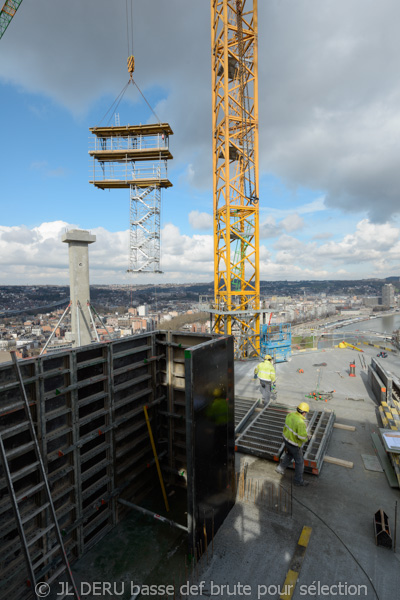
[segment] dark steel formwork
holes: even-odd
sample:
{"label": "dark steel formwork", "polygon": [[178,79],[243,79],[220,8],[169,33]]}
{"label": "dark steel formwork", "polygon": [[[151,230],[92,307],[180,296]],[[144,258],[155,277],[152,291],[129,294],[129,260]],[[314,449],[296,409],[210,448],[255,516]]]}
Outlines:
{"label": "dark steel formwork", "polygon": [[[210,501],[213,512],[206,525],[210,540],[224,517],[232,496],[221,485],[234,476],[233,446],[234,442],[233,399],[233,339],[217,336],[158,331],[27,360],[19,363],[68,559],[71,564],[101,539],[117,524],[128,509],[120,500],[140,504],[150,492],[161,494],[143,408],[147,407],[165,482],[188,487],[188,515],[196,527],[197,540],[206,502]],[[0,433],[7,450],[14,450],[13,458],[22,474],[15,485],[20,494],[35,485],[36,474],[31,452],[26,447],[26,421],[13,364],[0,365]],[[8,489],[0,466],[0,596],[23,600],[28,597],[26,567],[11,505]],[[229,421],[224,427],[218,426],[204,430],[206,443],[215,444],[224,430],[225,450],[215,464],[213,484],[204,486],[201,477],[201,452],[196,452],[195,433],[203,422],[192,409],[201,388],[207,383],[214,389],[223,384],[227,390]],[[43,558],[52,543],[42,512],[31,523],[27,536],[37,536],[34,548],[35,556]],[[26,498],[21,508],[22,516],[36,511],[45,502],[39,493]],[[194,430],[186,424],[187,414]],[[193,533],[191,529],[189,543],[192,548]],[[224,499],[214,502],[220,493]]]}
{"label": "dark steel formwork", "polygon": [[224,337],[217,340],[204,343],[185,352],[187,384],[186,389],[186,422],[188,489],[188,517],[189,539],[192,555],[197,556],[201,555],[235,503],[236,490],[235,475],[234,424],[234,343],[232,337]]}
{"label": "dark steel formwork", "polygon": [[186,488],[187,472],[186,443],[186,388],[185,365],[185,350],[197,345],[215,339],[215,335],[165,331],[166,332],[156,332],[155,341],[158,354],[163,355],[158,364],[159,368],[158,377],[164,393],[164,399],[160,404],[158,408],[160,431],[160,439],[166,451],[166,458],[162,460],[161,467],[165,475],[171,483]]}
{"label": "dark steel formwork", "polygon": [[[120,519],[123,508],[115,502],[117,497],[135,498],[137,502],[152,490],[153,474],[146,467],[152,457],[143,412],[143,404],[150,406],[150,418],[154,421],[154,408],[163,398],[163,388],[155,384],[158,358],[155,354],[154,336],[150,334],[104,344],[96,344],[54,355],[21,361],[20,367],[58,520],[69,561],[73,562],[107,533]],[[16,493],[21,494],[36,484],[37,475],[31,451],[26,445],[27,424],[13,366],[8,363],[0,367],[0,431],[7,451],[12,452],[13,468],[22,474],[15,483]],[[27,598],[26,567],[2,468],[0,474],[0,597]],[[27,534],[28,538],[38,537],[31,554],[42,558],[53,542],[40,512],[37,519],[31,519]],[[26,498],[20,507],[23,518],[36,510],[45,503],[41,492]],[[17,590],[11,595],[11,586]]]}
{"label": "dark steel formwork", "polygon": [[[265,407],[245,429],[236,440],[236,449],[241,452],[272,460],[279,461],[284,448],[282,433],[286,416],[291,410],[287,407],[278,405]],[[310,411],[308,421],[308,430],[312,436],[303,448],[305,471],[318,475],[322,469],[323,461],[332,431],[335,418],[334,413],[330,411]]]}

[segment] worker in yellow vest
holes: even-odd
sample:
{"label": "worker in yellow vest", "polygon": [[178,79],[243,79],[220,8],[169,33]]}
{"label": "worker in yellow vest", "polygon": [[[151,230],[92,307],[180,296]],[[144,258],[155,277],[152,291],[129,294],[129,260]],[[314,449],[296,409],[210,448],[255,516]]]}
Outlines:
{"label": "worker in yellow vest", "polygon": [[272,358],[270,355],[266,355],[263,362],[259,363],[256,367],[254,371],[254,378],[258,378],[260,382],[262,399],[265,407],[270,403],[271,390],[276,380],[276,376],[274,367],[272,363]]}
{"label": "worker in yellow vest", "polygon": [[306,416],[310,409],[309,405],[305,402],[301,402],[298,406],[296,412],[292,412],[288,414],[285,420],[285,425],[283,431],[283,435],[285,446],[285,452],[281,461],[276,470],[279,474],[283,475],[286,469],[294,459],[295,465],[294,485],[299,486],[306,486],[310,483],[303,479],[304,467],[304,461],[302,447],[310,437],[307,431],[307,427]]}

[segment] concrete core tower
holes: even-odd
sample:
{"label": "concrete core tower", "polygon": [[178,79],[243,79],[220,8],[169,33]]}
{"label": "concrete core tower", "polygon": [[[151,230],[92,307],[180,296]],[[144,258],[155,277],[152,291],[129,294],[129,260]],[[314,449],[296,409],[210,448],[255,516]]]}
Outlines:
{"label": "concrete core tower", "polygon": [[88,305],[90,301],[89,272],[89,260],[88,245],[96,241],[96,236],[89,233],[88,231],[74,229],[68,231],[62,235],[62,242],[68,243],[69,249],[70,296],[71,308],[71,328],[73,335],[73,346],[76,347],[87,345],[91,343],[92,337],[90,328],[91,320]]}

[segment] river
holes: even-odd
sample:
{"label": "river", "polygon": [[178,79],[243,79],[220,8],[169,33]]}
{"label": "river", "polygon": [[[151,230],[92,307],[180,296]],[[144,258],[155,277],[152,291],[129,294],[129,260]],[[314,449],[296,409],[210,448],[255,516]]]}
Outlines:
{"label": "river", "polygon": [[387,316],[379,317],[354,323],[341,327],[338,333],[345,331],[348,332],[363,332],[367,331],[391,335],[393,331],[400,328],[400,314],[393,314]]}
{"label": "river", "polygon": [[343,340],[352,343],[356,343],[360,341],[370,341],[374,343],[384,343],[384,339],[378,334],[385,335],[390,339],[393,331],[400,328],[400,314],[391,314],[393,315],[384,316],[356,322],[341,327],[332,331],[332,333],[325,334],[318,341],[318,348],[327,348],[337,344]]}

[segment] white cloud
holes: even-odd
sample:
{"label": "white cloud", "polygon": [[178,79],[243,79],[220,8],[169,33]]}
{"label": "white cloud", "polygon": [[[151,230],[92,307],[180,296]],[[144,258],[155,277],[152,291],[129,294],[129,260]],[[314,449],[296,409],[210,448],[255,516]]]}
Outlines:
{"label": "white cloud", "polygon": [[276,237],[281,233],[281,227],[276,224],[275,218],[270,214],[264,221],[260,223],[259,232],[260,239],[264,239]]}
{"label": "white cloud", "polygon": [[201,212],[194,210],[189,213],[188,217],[190,225],[193,229],[202,230],[207,230],[212,229],[213,225],[213,218],[211,214],[205,212]]}
{"label": "white cloud", "polygon": [[[383,0],[367,3],[363,0],[325,0],[322,4],[299,0],[295,2],[259,2],[260,163],[260,171],[278,176],[293,188],[303,187],[324,192],[326,205],[346,212],[369,213],[371,220],[383,222],[399,211],[400,173],[398,159],[400,81],[394,75],[400,43],[397,27],[400,17],[400,3],[396,0]],[[106,95],[113,99],[127,80],[125,2],[114,2],[112,11],[107,0],[65,1],[37,0],[22,5],[2,40],[2,51],[8,58],[0,64],[0,77],[3,81],[51,99],[78,115],[84,114],[93,103]],[[188,173],[194,186],[211,187],[211,173],[210,4],[191,0],[153,0],[134,3],[134,45],[136,64],[135,77],[144,92],[155,86],[164,90],[164,96],[155,108],[161,119],[169,121],[174,128],[174,155],[178,163],[194,165]],[[43,113],[43,100],[39,95],[36,112]]]}
{"label": "white cloud", "polygon": [[[400,274],[400,230],[389,224],[374,224],[365,219],[359,222],[354,233],[346,235],[340,240],[320,243],[316,241],[301,241],[287,234],[282,234],[272,248],[260,245],[260,268],[261,278],[270,280],[295,279],[324,279],[378,277]],[[60,241],[65,229],[80,228],[61,220],[42,224],[31,229],[24,226],[0,227],[0,284],[67,284],[69,279],[68,270],[68,246]],[[181,233],[178,227],[168,222],[161,232],[161,264],[164,276],[134,276],[135,283],[163,282],[213,281],[213,236],[205,234],[189,236]],[[89,248],[90,277],[91,283],[128,283],[133,277],[126,273],[128,263],[129,231],[110,232],[104,228],[96,228],[91,231],[98,239]]]}
{"label": "white cloud", "polygon": [[324,197],[321,197],[309,203],[303,205],[297,208],[297,213],[301,214],[305,214],[318,212],[326,210],[325,199]]}
{"label": "white cloud", "polygon": [[288,232],[292,232],[297,231],[303,229],[304,225],[304,220],[300,215],[296,213],[292,213],[283,219],[281,223],[283,228]]}

